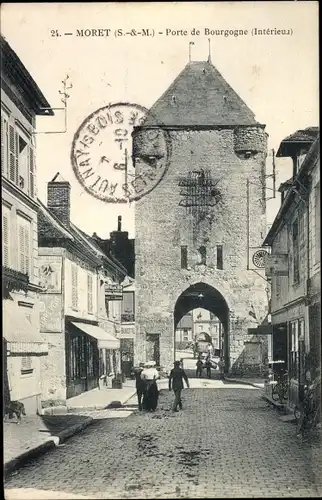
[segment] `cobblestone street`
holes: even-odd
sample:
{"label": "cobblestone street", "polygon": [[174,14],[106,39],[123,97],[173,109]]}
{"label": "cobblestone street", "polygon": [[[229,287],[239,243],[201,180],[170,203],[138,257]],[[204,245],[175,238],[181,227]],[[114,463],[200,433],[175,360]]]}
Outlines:
{"label": "cobblestone street", "polygon": [[[310,443],[296,440],[294,424],[279,421],[278,414],[261,400],[260,391],[243,386],[231,388],[226,386],[220,389],[192,389],[183,391],[184,412],[174,413],[170,411],[173,395],[166,391],[161,392],[158,410],[151,414],[118,410],[118,415],[125,418],[111,418],[111,412],[96,412],[96,421],[80,434],[69,439],[64,445],[26,465],[6,481],[6,499],[93,498],[156,498],[277,497],[317,497],[322,486],[322,462],[321,445],[316,436]],[[128,403],[136,402],[134,397]]]}

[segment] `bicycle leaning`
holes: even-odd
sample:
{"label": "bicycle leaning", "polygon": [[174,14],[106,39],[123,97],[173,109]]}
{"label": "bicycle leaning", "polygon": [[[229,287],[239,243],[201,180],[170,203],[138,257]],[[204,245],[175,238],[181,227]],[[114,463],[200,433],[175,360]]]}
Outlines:
{"label": "bicycle leaning", "polygon": [[304,396],[303,400],[300,404],[295,407],[294,411],[294,415],[296,419],[296,433],[298,437],[307,430],[314,428],[319,423],[320,415],[320,397],[316,397],[317,389],[319,390],[319,395],[320,395],[321,385],[321,378],[313,382],[312,384],[304,386]]}
{"label": "bicycle leaning", "polygon": [[272,398],[274,401],[278,401],[282,404],[288,399],[289,389],[288,376],[288,372],[283,372],[285,373],[278,376],[277,383],[272,386]]}

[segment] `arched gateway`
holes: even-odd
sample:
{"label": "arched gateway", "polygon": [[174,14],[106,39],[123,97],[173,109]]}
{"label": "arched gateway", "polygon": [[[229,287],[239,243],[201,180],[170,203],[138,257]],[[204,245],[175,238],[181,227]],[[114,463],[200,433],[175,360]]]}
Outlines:
{"label": "arched gateway", "polygon": [[139,195],[135,205],[135,321],[136,325],[135,362],[144,361],[151,357],[167,370],[174,365],[174,325],[184,313],[199,305],[213,312],[223,324],[226,368],[261,366],[264,351],[260,339],[251,339],[247,329],[254,326],[254,309],[258,318],[263,318],[267,312],[266,284],[262,277],[248,270],[248,247],[260,247],[266,230],[265,171],[267,148],[267,136],[264,125],[258,124],[253,113],[228,84],[211,62],[189,62],[163,95],[152,107],[144,123],[133,131],[133,155],[137,180],[140,174],[159,178],[161,168],[164,176],[144,197]]}
{"label": "arched gateway", "polygon": [[229,368],[229,307],[223,295],[216,289],[214,287],[202,282],[198,282],[188,287],[185,291],[181,293],[176,302],[174,310],[174,332],[183,316],[194,309],[201,308],[205,309],[213,313],[220,321],[223,327],[223,352],[226,372]]}

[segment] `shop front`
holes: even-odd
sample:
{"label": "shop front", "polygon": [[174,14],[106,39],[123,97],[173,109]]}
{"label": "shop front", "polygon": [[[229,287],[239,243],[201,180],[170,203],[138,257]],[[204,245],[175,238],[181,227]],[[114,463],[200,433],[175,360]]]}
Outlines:
{"label": "shop front", "polygon": [[18,401],[24,404],[25,410],[28,415],[37,413],[40,408],[41,381],[40,370],[40,357],[48,355],[48,345],[42,338],[36,324],[33,323],[33,305],[28,303],[28,307],[24,307],[21,300],[16,300],[10,295],[3,300],[3,364],[4,368],[3,375],[4,401],[4,406],[13,401]]}
{"label": "shop front", "polygon": [[113,355],[115,358],[115,351],[120,349],[119,339],[106,332],[95,323],[92,323],[68,319],[66,323],[66,373],[67,399],[93,389],[99,386],[99,379],[103,370],[106,374],[106,363],[113,364]]}

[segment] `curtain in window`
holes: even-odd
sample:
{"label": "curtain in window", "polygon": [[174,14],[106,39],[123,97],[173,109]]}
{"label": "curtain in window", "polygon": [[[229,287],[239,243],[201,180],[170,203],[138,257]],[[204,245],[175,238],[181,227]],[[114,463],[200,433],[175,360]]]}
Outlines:
{"label": "curtain in window", "polygon": [[132,292],[125,292],[123,293],[122,308],[122,314],[133,314],[134,312],[134,293]]}

